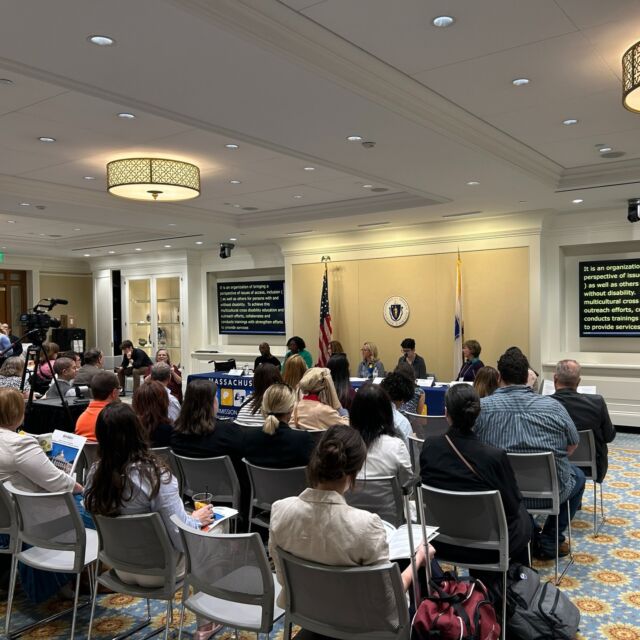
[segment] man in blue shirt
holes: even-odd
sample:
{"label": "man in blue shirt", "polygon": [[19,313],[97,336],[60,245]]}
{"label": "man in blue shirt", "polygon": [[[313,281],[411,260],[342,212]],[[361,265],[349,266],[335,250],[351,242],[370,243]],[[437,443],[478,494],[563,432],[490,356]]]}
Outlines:
{"label": "man in blue shirt", "polygon": [[0,363],[4,361],[7,358],[13,355],[12,349],[10,349],[11,345],[11,342],[9,338],[5,329],[5,327],[9,326],[3,323],[0,327]]}
{"label": "man in blue shirt", "polygon": [[[560,555],[568,555],[568,545],[564,543],[564,530],[580,505],[585,483],[584,473],[569,462],[568,456],[575,450],[579,441],[577,430],[569,415],[562,405],[550,397],[538,395],[526,385],[529,366],[526,356],[518,349],[511,348],[497,361],[501,385],[492,395],[481,399],[481,411],[475,425],[475,433],[481,441],[510,452],[525,453],[552,451],[555,457],[561,506],[558,524],[554,515],[548,517],[534,549],[534,555],[541,559],[555,558],[555,539],[557,534],[560,542]],[[569,505],[569,517],[567,513],[567,500]]]}

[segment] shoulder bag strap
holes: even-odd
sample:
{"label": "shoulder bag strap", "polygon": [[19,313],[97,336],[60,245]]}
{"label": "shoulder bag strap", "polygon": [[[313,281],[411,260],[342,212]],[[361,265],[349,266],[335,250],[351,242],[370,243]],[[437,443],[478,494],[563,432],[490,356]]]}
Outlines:
{"label": "shoulder bag strap", "polygon": [[450,446],[459,458],[472,473],[479,478],[482,479],[478,473],[473,467],[460,452],[456,447],[448,435],[445,435],[445,438]]}

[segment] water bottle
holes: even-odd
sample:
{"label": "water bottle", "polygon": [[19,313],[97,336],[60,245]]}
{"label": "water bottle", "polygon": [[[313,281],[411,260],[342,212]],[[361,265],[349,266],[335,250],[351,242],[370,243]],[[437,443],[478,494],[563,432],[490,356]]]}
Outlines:
{"label": "water bottle", "polygon": [[248,374],[248,364],[245,364],[243,367],[242,374],[243,376],[247,376]]}
{"label": "water bottle", "polygon": [[377,366],[375,366],[373,370],[373,372],[372,376],[374,379],[378,377],[379,377],[379,371]]}

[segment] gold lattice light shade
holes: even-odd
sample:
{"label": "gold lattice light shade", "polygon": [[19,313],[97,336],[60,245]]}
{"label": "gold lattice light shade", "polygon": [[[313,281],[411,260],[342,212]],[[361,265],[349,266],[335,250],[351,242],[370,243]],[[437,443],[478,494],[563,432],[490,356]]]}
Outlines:
{"label": "gold lattice light shade", "polygon": [[623,56],[622,61],[623,93],[623,104],[628,110],[640,113],[640,42],[637,42],[627,50]]}
{"label": "gold lattice light shade", "polygon": [[108,162],[107,167],[107,186],[109,193],[117,196],[138,200],[179,201],[197,197],[200,193],[200,175],[199,168],[193,164],[169,159],[151,158],[130,158]]}

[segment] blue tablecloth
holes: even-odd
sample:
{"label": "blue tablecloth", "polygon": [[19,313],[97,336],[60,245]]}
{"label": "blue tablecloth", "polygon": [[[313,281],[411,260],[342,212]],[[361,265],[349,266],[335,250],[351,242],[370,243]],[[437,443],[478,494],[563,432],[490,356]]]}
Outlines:
{"label": "blue tablecloth", "polygon": [[[237,415],[239,408],[253,391],[253,376],[246,376],[230,375],[226,373],[208,372],[210,373],[194,374],[188,376],[187,383],[195,379],[206,379],[215,381],[217,385],[217,392],[219,408],[218,417],[233,420]],[[425,399],[428,415],[435,416],[444,416],[444,397],[448,388],[448,384],[436,387],[421,387],[425,392]],[[352,386],[356,389],[363,385],[364,381],[352,381]]]}

